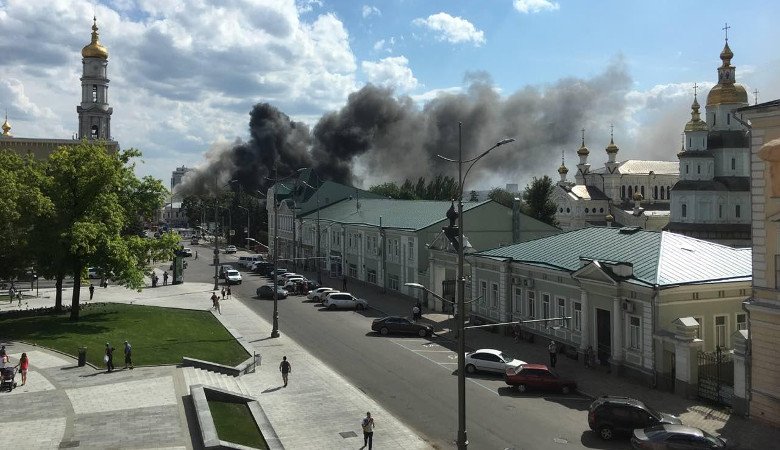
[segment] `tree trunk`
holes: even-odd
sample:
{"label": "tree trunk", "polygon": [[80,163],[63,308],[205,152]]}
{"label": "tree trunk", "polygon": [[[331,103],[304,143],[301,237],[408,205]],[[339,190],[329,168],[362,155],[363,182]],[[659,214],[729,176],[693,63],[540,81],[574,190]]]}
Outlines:
{"label": "tree trunk", "polygon": [[62,312],[62,289],[64,277],[64,273],[59,273],[56,275],[55,290],[55,312]]}
{"label": "tree trunk", "polygon": [[79,262],[74,268],[74,282],[71,307],[70,318],[71,321],[79,321],[79,305],[81,282],[82,265]]}

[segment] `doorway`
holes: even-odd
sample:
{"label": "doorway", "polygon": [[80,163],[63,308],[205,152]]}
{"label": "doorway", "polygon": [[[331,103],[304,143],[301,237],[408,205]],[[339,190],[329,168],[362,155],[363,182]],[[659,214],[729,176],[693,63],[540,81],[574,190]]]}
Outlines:
{"label": "doorway", "polygon": [[608,365],[611,357],[611,315],[609,310],[600,309],[596,308],[596,315],[597,339],[597,356],[601,365]]}

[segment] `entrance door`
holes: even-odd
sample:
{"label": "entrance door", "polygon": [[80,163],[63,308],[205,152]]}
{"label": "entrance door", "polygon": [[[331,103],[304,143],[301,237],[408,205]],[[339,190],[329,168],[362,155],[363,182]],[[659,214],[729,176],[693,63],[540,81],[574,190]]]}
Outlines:
{"label": "entrance door", "polygon": [[596,308],[597,345],[597,357],[602,365],[607,365],[611,356],[611,319],[610,311]]}

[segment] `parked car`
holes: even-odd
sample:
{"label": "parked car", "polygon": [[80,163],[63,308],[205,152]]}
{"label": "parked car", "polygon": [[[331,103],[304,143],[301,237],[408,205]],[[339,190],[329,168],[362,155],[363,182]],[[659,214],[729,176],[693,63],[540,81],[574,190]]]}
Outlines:
{"label": "parked car", "polygon": [[246,256],[240,256],[238,261],[238,265],[243,268],[250,269],[252,265],[256,262],[262,261],[263,260],[261,255],[248,255]]}
{"label": "parked car", "polygon": [[197,236],[193,236],[190,241],[191,245],[198,245],[199,243],[199,238]]}
{"label": "parked car", "polygon": [[237,251],[237,250],[236,246],[232,245],[228,245],[227,247],[226,245],[224,252],[227,253],[236,253]]}
{"label": "parked car", "polygon": [[241,284],[242,282],[242,277],[239,271],[234,269],[230,269],[225,271],[225,280],[226,280],[228,284]]}
{"label": "parked car", "polygon": [[499,350],[491,349],[479,349],[478,351],[466,353],[465,358],[465,368],[467,373],[474,373],[478,371],[483,371],[496,372],[504,374],[508,368],[514,368],[526,363],[523,361],[510,357]]}
{"label": "parked car", "polygon": [[310,291],[306,298],[315,302],[320,302],[324,300],[324,295],[330,292],[337,291],[333,288],[327,287],[321,287]]}
{"label": "parked car", "polygon": [[[276,273],[277,277],[289,272],[288,271],[286,268],[278,268],[277,270],[276,268]],[[273,275],[273,271],[272,273],[268,276],[272,276]]]}
{"label": "parked car", "polygon": [[529,389],[550,390],[559,391],[566,395],[576,389],[576,382],[573,380],[562,378],[553,370],[542,364],[526,364],[516,367],[508,368],[505,373],[505,380],[506,384],[515,387],[521,392],[525,392]]}
{"label": "parked car", "polygon": [[633,432],[633,436],[631,442],[634,449],[646,450],[679,449],[725,449],[727,446],[725,441],[698,428],[680,425],[663,424],[643,429],[638,429]]}
{"label": "parked car", "polygon": [[221,278],[225,278],[225,274],[227,270],[235,270],[233,266],[232,265],[224,264],[225,265],[221,265],[219,271],[219,277]]}
{"label": "parked car", "polygon": [[[273,299],[274,295],[274,287],[270,284],[266,284],[268,285],[263,285],[257,288],[256,293],[257,296],[262,299]],[[283,299],[288,296],[288,292],[284,289],[280,287],[277,287],[277,299]]]}
{"label": "parked car", "polygon": [[292,277],[288,279],[287,280],[283,286],[289,292],[295,291],[297,288],[299,283],[303,284],[307,281],[305,278],[301,277]]}
{"label": "parked car", "polygon": [[250,270],[255,273],[262,275],[270,275],[273,270],[273,264],[269,262],[261,261],[257,261],[250,266]]}
{"label": "parked car", "polygon": [[402,333],[415,334],[421,337],[429,336],[433,334],[433,329],[430,325],[418,323],[416,323],[406,317],[394,316],[375,319],[372,323],[371,328],[374,331],[378,332],[382,335],[386,335],[390,333]]}
{"label": "parked car", "polygon": [[306,280],[305,283],[308,291],[314,290],[320,288],[321,286],[320,284],[314,281],[310,280]]}
{"label": "parked car", "polygon": [[680,419],[672,415],[658,412],[647,406],[642,402],[633,398],[610,396],[602,396],[591,403],[588,414],[588,422],[590,429],[597,432],[602,439],[611,440],[617,434],[629,434],[638,428],[646,428],[661,424],[681,425]]}
{"label": "parked car", "polygon": [[349,293],[339,292],[330,292],[323,302],[323,305],[330,310],[341,309],[349,309],[362,310],[368,308],[368,302],[364,299],[358,298]]}
{"label": "parked car", "polygon": [[183,247],[179,252],[180,256],[186,257],[190,257],[194,255],[193,254],[191,248]]}

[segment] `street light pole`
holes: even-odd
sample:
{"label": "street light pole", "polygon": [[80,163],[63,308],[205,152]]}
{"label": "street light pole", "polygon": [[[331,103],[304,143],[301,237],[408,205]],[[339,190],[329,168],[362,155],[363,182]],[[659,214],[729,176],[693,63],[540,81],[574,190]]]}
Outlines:
{"label": "street light pole", "polygon": [[278,177],[276,163],[274,166],[274,187],[273,210],[274,214],[273,261],[273,314],[271,338],[279,338],[278,311],[278,286],[277,282],[278,254]]}
{"label": "street light pole", "polygon": [[247,239],[251,236],[249,236],[250,224],[250,212],[249,208],[239,205],[237,205],[238,208],[243,209],[247,212],[247,226],[246,237]]}
{"label": "street light pole", "polygon": [[[321,249],[320,234],[320,208],[319,187],[315,188],[307,183],[306,181],[300,180],[303,184],[315,190],[316,202],[317,207],[316,218],[316,242],[315,265],[317,273],[317,279],[318,284],[322,285],[322,280],[320,266]],[[317,173],[312,170],[312,171],[317,177],[320,188],[322,184]]]}
{"label": "street light pole", "polygon": [[[465,178],[476,162],[497,147],[514,141],[513,138],[505,139],[496,143],[490,148],[474,158],[464,161],[462,155],[462,123],[458,122],[459,130],[458,160],[436,155],[440,158],[450,162],[458,162],[458,206],[457,210],[458,228],[457,246],[458,252],[457,279],[457,346],[458,358],[457,362],[458,384],[458,421],[457,446],[459,450],[465,450],[468,446],[468,441],[466,429],[465,373],[465,283],[464,266],[465,252],[463,225],[463,197]],[[464,175],[463,168],[464,162],[471,163]]]}
{"label": "street light pole", "polygon": [[219,268],[219,254],[218,235],[217,231],[218,217],[218,195],[215,189],[214,217],[214,251],[213,249],[214,257],[213,261],[214,263],[214,289],[215,291],[219,289],[218,283],[219,281],[219,276],[218,272]]}

